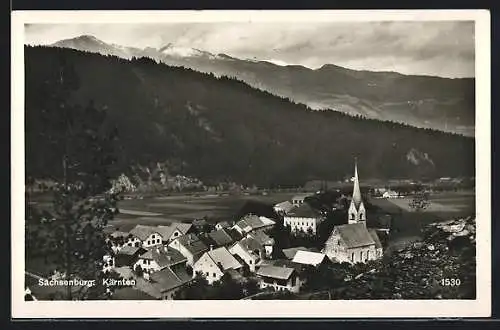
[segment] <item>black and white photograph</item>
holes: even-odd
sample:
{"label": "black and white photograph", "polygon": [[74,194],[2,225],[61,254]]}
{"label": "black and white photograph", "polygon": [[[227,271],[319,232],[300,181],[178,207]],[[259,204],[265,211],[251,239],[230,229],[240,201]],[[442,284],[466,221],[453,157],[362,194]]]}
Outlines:
{"label": "black and white photograph", "polygon": [[77,315],[134,317],[215,316],[290,317],[385,316],[487,316],[490,312],[490,156],[489,17],[486,11],[450,11],[412,11],[301,11],[63,12],[13,13],[13,141],[12,240],[14,265],[12,300],[20,315]]}

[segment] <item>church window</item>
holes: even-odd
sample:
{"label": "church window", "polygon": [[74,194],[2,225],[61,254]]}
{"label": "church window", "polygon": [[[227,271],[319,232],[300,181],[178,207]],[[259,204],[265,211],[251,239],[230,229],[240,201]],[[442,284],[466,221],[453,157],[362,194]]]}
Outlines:
{"label": "church window", "polygon": [[354,251],[351,255],[351,261],[354,261]]}
{"label": "church window", "polygon": [[366,258],[368,261],[369,257],[369,251],[370,253],[369,249],[366,254]]}
{"label": "church window", "polygon": [[363,251],[360,251],[360,261],[363,261]]}

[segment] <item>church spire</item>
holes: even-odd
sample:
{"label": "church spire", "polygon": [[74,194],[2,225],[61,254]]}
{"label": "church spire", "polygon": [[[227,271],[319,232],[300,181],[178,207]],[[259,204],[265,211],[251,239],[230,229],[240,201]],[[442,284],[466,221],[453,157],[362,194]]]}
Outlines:
{"label": "church spire", "polygon": [[357,207],[361,204],[362,200],[361,195],[359,183],[358,173],[357,166],[357,158],[355,158],[355,166],[354,181],[354,185],[352,199],[356,206]]}

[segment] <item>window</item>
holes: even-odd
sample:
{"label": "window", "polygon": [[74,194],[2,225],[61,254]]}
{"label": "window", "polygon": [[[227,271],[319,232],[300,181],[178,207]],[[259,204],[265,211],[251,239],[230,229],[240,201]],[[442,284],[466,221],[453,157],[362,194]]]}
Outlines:
{"label": "window", "polygon": [[147,245],[150,245],[151,243],[151,241],[149,239],[147,242]]}
{"label": "window", "polygon": [[251,259],[250,261],[249,259],[249,263],[251,266],[253,261]]}
{"label": "window", "polygon": [[174,235],[174,237],[177,237],[178,236],[178,232],[175,232]]}
{"label": "window", "polygon": [[360,261],[363,261],[363,251],[360,251]]}
{"label": "window", "polygon": [[351,255],[351,261],[354,261],[354,251]]}
{"label": "window", "polygon": [[152,234],[151,238],[154,239],[155,238],[155,234]]}
{"label": "window", "polygon": [[139,242],[136,242],[135,245],[135,247],[139,247]]}
{"label": "window", "polygon": [[369,257],[369,249],[366,254],[366,258],[368,261]]}
{"label": "window", "polygon": [[209,276],[209,272],[206,272],[206,276],[208,277]]}
{"label": "window", "polygon": [[340,242],[340,240],[337,241],[339,247],[341,245]]}
{"label": "window", "polygon": [[213,277],[215,278],[216,277],[216,273],[213,273]]}

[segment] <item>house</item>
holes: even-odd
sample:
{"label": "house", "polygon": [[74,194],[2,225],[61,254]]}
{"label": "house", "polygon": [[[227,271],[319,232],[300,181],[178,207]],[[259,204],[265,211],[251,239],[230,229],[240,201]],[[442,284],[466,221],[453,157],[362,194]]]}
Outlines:
{"label": "house", "polygon": [[234,256],[239,257],[247,266],[248,264],[249,269],[252,273],[256,271],[256,266],[259,262],[261,260],[259,251],[252,250],[247,241],[243,240],[244,241],[237,242],[229,248],[229,252]]}
{"label": "house", "polygon": [[304,194],[299,194],[292,197],[291,201],[294,206],[299,206],[303,204],[304,204],[305,198],[312,196],[314,194],[308,193],[302,193]]}
{"label": "house", "polygon": [[316,267],[317,267],[323,264],[327,263],[328,259],[326,255],[322,253],[317,252],[303,251],[297,251],[297,252],[292,260],[292,262],[297,263],[303,265],[310,265]]}
{"label": "house", "polygon": [[275,221],[272,220],[266,217],[254,215],[252,214],[248,214],[245,216],[232,227],[234,229],[240,233],[241,235],[245,235],[251,232],[258,230],[265,230],[271,228],[275,225]]}
{"label": "house", "polygon": [[300,292],[299,291],[302,283],[297,274],[296,269],[285,266],[280,267],[271,265],[267,265],[259,268],[256,274],[259,279],[259,285],[262,290],[268,287],[272,288],[277,291],[282,291],[287,290],[294,293]]}
{"label": "house", "polygon": [[163,239],[163,243],[166,244],[170,243],[170,242],[176,238],[191,232],[192,228],[193,228],[192,224],[184,223],[171,223],[170,225],[166,226],[164,226],[160,225],[156,227],[158,231],[161,235]]}
{"label": "house", "polygon": [[357,223],[355,224],[350,224],[335,226],[331,235],[325,243],[325,247],[322,252],[327,255],[330,260],[340,262],[347,262],[352,263],[365,262],[369,260],[374,260],[382,257],[382,248],[376,232],[373,228],[368,230],[365,223]]}
{"label": "house", "polygon": [[146,252],[146,250],[140,247],[130,246],[127,245],[120,249],[117,253],[115,257],[115,266],[118,267],[129,266],[129,267],[133,266],[138,259],[140,255]]}
{"label": "house", "polygon": [[285,201],[274,205],[274,207],[273,208],[276,213],[284,215],[286,214],[296,206],[289,201]]}
{"label": "house", "polygon": [[288,260],[292,260],[295,256],[295,254],[299,251],[311,251],[311,249],[304,247],[294,247],[290,248],[284,249],[282,251],[285,256]]}
{"label": "house", "polygon": [[400,196],[398,192],[391,190],[384,192],[382,196],[382,198],[399,198]]}
{"label": "house", "polygon": [[216,247],[228,246],[232,244],[236,241],[235,236],[230,230],[231,229],[224,228],[211,232],[207,235],[210,243]]}
{"label": "house", "polygon": [[252,239],[254,240],[264,248],[264,255],[269,258],[271,257],[275,243],[274,239],[268,236],[268,235],[261,231],[257,231],[248,234],[246,239]]}
{"label": "house", "polygon": [[156,227],[152,226],[141,225],[137,225],[128,233],[132,236],[133,244],[126,244],[132,246],[139,246],[136,241],[140,241],[143,248],[146,248],[154,246],[161,245],[163,241],[163,238]]}
{"label": "house", "polygon": [[306,233],[310,232],[314,235],[316,235],[319,225],[324,219],[324,217],[306,203],[305,203],[291,210],[284,218],[284,226],[289,226],[292,232],[302,231]]}
{"label": "house", "polygon": [[210,249],[196,234],[190,233],[179,237],[170,242],[168,246],[180,252],[183,256],[187,258],[187,265],[192,266],[198,259],[204,253]]}
{"label": "house", "polygon": [[161,299],[168,300],[174,299],[175,293],[180,289],[187,284],[192,281],[192,276],[188,275],[185,268],[177,267],[174,268],[168,267],[161,270],[154,272],[150,275],[150,281],[161,297]]}
{"label": "house", "polygon": [[238,270],[243,267],[233,255],[224,247],[220,247],[206,252],[196,261],[193,267],[193,277],[200,273],[205,277],[209,284],[212,284],[217,281],[221,279],[224,274],[230,270]]}
{"label": "house", "polygon": [[159,271],[167,267],[170,267],[179,264],[186,264],[187,258],[183,256],[180,252],[172,248],[165,246],[150,249],[139,257],[133,268],[136,269],[139,267],[143,270],[143,274],[145,278],[149,277],[148,275],[155,271]]}
{"label": "house", "polygon": [[218,222],[215,227],[216,230],[220,230],[224,228],[228,228],[232,226],[231,225],[228,221],[220,221],[222,222]]}

